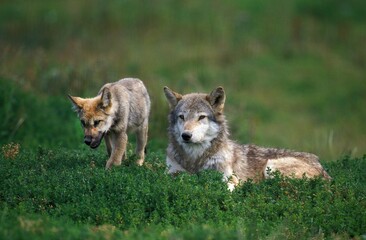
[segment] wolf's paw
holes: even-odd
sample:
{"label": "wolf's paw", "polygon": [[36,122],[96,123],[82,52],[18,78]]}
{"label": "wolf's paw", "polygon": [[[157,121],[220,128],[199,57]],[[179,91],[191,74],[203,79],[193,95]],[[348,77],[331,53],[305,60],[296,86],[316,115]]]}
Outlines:
{"label": "wolf's paw", "polygon": [[136,163],[138,166],[142,166],[144,162],[144,159],[138,159],[136,162]]}
{"label": "wolf's paw", "polygon": [[105,170],[110,170],[111,168],[111,163],[109,161],[106,163]]}
{"label": "wolf's paw", "polygon": [[235,188],[235,184],[234,184],[230,182],[227,183],[228,188],[227,188],[230,192],[234,192],[233,191]]}
{"label": "wolf's paw", "polygon": [[112,166],[119,166],[121,165],[121,161],[114,161],[110,159],[109,159],[106,164],[105,169],[107,170],[111,169]]}
{"label": "wolf's paw", "polygon": [[117,161],[114,161],[113,164],[115,166],[119,166],[123,163],[122,162],[121,160]]}
{"label": "wolf's paw", "polygon": [[231,193],[235,188],[235,187],[239,185],[239,180],[234,174],[232,175],[231,175],[227,183],[228,189]]}

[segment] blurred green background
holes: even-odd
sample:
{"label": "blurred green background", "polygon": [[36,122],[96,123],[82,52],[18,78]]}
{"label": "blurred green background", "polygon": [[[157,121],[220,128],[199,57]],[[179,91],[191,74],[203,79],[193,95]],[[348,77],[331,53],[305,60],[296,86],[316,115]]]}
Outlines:
{"label": "blurred green background", "polygon": [[227,92],[226,113],[233,138],[242,143],[252,143],[264,146],[280,147],[312,152],[319,155],[325,161],[333,160],[344,154],[363,155],[366,151],[366,1],[354,0],[280,0],[275,2],[262,0],[202,1],[190,0],[180,1],[160,0],[148,1],[116,0],[106,1],[98,0],[80,1],[2,0],[0,6],[0,145],[15,142],[26,148],[41,146],[75,148],[83,147],[81,128],[66,94],[94,97],[103,84],[125,77],[137,77],[145,82],[152,100],[149,145],[152,151],[164,150],[167,142],[166,136],[168,107],[162,91],[165,85],[181,93],[198,92],[209,92],[220,84]]}

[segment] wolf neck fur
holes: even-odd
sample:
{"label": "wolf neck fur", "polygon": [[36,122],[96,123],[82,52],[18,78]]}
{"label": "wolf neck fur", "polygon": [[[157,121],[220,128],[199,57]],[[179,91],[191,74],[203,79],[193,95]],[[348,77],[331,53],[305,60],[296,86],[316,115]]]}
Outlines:
{"label": "wolf neck fur", "polygon": [[225,124],[220,126],[220,130],[215,138],[209,142],[199,143],[201,144],[193,143],[179,143],[173,135],[171,138],[171,140],[176,147],[177,150],[176,155],[176,161],[180,164],[189,172],[196,172],[204,166],[218,151],[227,140],[229,135]]}

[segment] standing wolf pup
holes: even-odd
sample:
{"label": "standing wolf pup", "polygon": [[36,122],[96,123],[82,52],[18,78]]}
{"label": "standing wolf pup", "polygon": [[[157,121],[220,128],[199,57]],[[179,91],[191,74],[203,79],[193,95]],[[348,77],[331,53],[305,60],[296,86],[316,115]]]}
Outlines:
{"label": "standing wolf pup", "polygon": [[147,141],[148,129],[148,120],[150,109],[150,99],[147,91],[142,81],[138,79],[130,78],[125,78],[113,83],[108,83],[103,86],[96,97],[92,98],[82,98],[69,96],[73,104],[75,111],[77,112],[84,130],[84,142],[92,148],[97,148],[100,144],[104,136],[109,158],[106,164],[106,169],[108,169],[113,165],[120,165],[125,156],[126,147],[128,138],[127,132],[132,131],[136,131],[137,139],[136,153],[138,157],[137,164],[142,165],[144,161],[145,149]]}
{"label": "standing wolf pup", "polygon": [[169,136],[169,144],[167,150],[167,157],[166,161],[169,173],[175,173],[181,171],[186,171],[195,173],[203,169],[214,169],[222,172],[224,176],[224,180],[228,181],[228,188],[232,191],[241,179],[244,181],[250,178],[256,181],[269,177],[267,170],[268,168],[274,171],[279,170],[283,175],[301,178],[304,174],[308,177],[322,176],[328,179],[330,178],[319,162],[318,157],[310,153],[296,152],[282,149],[266,148],[260,147],[253,145],[240,145],[229,139],[229,135],[224,114],[225,93],[223,87],[218,87],[209,94],[195,93],[184,95],[174,92],[167,87],[164,87],[165,95],[170,105],[169,124],[168,132]]}

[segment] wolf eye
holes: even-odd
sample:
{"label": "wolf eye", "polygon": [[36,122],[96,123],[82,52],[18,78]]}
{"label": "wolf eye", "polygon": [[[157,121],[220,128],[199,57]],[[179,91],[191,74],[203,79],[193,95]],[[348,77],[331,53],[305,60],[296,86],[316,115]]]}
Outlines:
{"label": "wolf eye", "polygon": [[200,115],[198,120],[202,120],[203,119],[207,117],[204,115]]}
{"label": "wolf eye", "polygon": [[94,127],[98,126],[101,121],[99,120],[95,120],[94,123]]}
{"label": "wolf eye", "polygon": [[84,120],[81,120],[81,123],[84,128],[86,124]]}
{"label": "wolf eye", "polygon": [[184,115],[182,114],[178,116],[180,117],[179,118],[183,120],[184,120]]}

